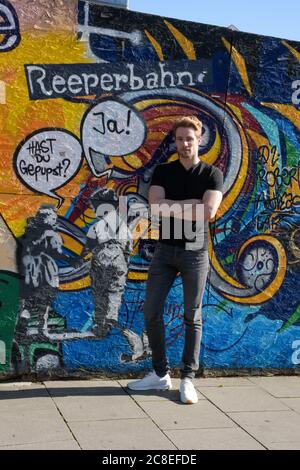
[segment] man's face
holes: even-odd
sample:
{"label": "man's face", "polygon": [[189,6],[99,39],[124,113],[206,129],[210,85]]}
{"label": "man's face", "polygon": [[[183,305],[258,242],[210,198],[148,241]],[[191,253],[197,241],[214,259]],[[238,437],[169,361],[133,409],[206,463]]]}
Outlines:
{"label": "man's face", "polygon": [[198,149],[200,142],[200,137],[197,136],[196,132],[193,128],[189,128],[179,127],[176,131],[175,141],[179,157],[183,159],[193,159],[195,155],[198,156]]}

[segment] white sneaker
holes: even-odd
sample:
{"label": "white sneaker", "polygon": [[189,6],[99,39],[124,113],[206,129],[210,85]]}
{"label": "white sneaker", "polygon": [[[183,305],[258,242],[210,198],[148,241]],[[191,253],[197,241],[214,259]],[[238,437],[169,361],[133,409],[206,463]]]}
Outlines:
{"label": "white sneaker", "polygon": [[167,374],[163,377],[159,377],[154,371],[145,376],[144,378],[136,381],[130,382],[127,385],[128,388],[132,390],[167,390],[172,388],[171,378],[169,374]]}
{"label": "white sneaker", "polygon": [[185,378],[181,380],[180,387],[180,400],[182,403],[189,404],[194,404],[198,402],[198,396],[191,379],[187,378]]}

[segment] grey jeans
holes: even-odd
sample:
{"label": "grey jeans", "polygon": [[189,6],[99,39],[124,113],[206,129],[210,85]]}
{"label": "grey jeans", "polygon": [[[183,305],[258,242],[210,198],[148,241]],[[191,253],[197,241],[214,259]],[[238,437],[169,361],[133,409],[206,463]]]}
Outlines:
{"label": "grey jeans", "polygon": [[157,375],[163,377],[169,370],[169,365],[166,353],[165,336],[165,330],[163,318],[165,300],[176,276],[180,272],[182,278],[184,298],[184,312],[185,338],[181,369],[181,378],[187,377],[193,378],[199,367],[199,359],[202,331],[202,324],[201,303],[206,282],[209,263],[207,250],[189,250],[179,247],[158,243],[149,270],[144,309],[145,324],[150,346],[152,351],[152,358],[153,368]]}

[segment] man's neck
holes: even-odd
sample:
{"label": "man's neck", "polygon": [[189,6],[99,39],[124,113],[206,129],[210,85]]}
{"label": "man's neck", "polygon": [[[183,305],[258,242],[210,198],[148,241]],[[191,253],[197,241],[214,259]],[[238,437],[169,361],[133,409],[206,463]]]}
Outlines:
{"label": "man's neck", "polygon": [[195,156],[195,157],[191,159],[187,159],[179,158],[180,163],[183,165],[186,170],[187,170],[196,165],[200,162],[200,160],[198,156]]}

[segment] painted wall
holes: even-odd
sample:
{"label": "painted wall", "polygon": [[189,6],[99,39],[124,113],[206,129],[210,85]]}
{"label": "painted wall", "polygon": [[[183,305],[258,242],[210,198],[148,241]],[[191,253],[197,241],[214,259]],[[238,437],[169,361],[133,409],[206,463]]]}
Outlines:
{"label": "painted wall", "polygon": [[[300,367],[300,161],[300,43],[236,32],[223,28],[164,18],[75,1],[52,0],[50,9],[46,0],[25,1],[0,0],[0,102],[0,371],[1,377],[28,372],[52,372],[66,374],[98,372],[133,373],[148,369],[151,363],[142,311],[148,269],[158,232],[150,223],[147,210],[147,190],[155,165],[178,158],[170,131],[174,120],[183,115],[196,115],[204,122],[204,132],[199,154],[204,161],[217,166],[225,173],[225,198],[210,231],[210,272],[203,303],[204,330],[200,361],[205,369],[287,369],[292,371]],[[129,212],[126,229],[135,235],[132,247],[126,237],[122,246],[110,243],[88,247],[90,239],[100,215],[106,202],[125,206]],[[177,278],[167,300],[165,318],[168,350],[172,368],[179,367],[183,342],[181,278]]]}

